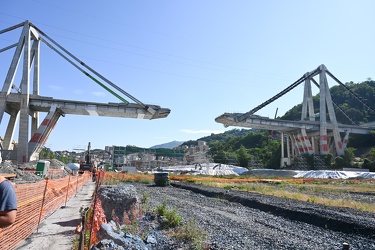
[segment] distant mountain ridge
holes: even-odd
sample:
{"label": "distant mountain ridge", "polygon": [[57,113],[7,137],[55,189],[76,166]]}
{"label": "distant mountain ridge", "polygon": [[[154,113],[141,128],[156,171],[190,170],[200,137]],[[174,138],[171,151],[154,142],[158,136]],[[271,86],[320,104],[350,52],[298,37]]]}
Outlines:
{"label": "distant mountain ridge", "polygon": [[185,142],[181,141],[183,142],[179,141],[173,141],[171,142],[166,143],[158,145],[157,145],[150,147],[150,149],[163,148],[172,149],[181,145]]}

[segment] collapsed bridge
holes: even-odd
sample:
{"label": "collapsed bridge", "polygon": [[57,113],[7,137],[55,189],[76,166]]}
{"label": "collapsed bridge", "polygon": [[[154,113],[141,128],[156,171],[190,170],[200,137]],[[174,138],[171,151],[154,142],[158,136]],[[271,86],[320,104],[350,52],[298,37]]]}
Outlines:
{"label": "collapsed bridge", "polygon": [[[375,123],[357,125],[344,113],[342,109],[332,101],[327,79],[327,75],[344,87],[369,110],[375,113],[375,110],[366,104],[364,100],[350,90],[333,75],[324,65],[320,65],[317,69],[307,73],[291,85],[270,99],[246,113],[225,113],[215,119],[216,122],[221,123],[225,126],[234,126],[259,129],[277,131],[281,133],[281,167],[291,164],[296,157],[304,154],[315,155],[326,155],[330,153],[337,156],[344,155],[344,151],[347,145],[348,139],[350,134],[368,134],[375,129]],[[256,115],[254,113],[289,92],[301,83],[304,83],[304,93],[302,106],[301,119],[298,121],[293,121],[267,118]],[[311,87],[311,83],[315,84],[319,89],[319,112],[315,114]],[[336,118],[335,107],[347,117],[351,121],[351,125],[338,123]],[[319,82],[313,78],[319,76]]]}
{"label": "collapsed bridge", "polygon": [[[16,48],[0,94],[0,124],[6,112],[9,116],[9,120],[5,134],[0,144],[2,158],[19,162],[26,162],[39,159],[39,154],[60,117],[71,114],[127,118],[150,119],[166,118],[170,114],[170,109],[143,103],[122,89],[77,58],[30,22],[27,21],[0,31],[1,34],[20,28],[23,28],[18,42],[0,49],[0,53]],[[40,49],[41,41],[72,65],[121,101],[120,103],[102,103],[55,99],[51,97],[39,96],[39,89]],[[14,80],[23,54],[21,78],[19,85],[14,84]],[[19,127],[18,134],[18,142],[15,146],[12,142],[17,125]],[[39,123],[39,116],[40,112],[48,112],[43,121]],[[131,99],[134,103],[128,102],[124,97]]]}

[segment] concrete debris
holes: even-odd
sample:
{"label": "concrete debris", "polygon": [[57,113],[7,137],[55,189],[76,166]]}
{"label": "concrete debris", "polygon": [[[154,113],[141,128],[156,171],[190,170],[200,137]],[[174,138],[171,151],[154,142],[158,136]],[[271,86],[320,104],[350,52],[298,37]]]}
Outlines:
{"label": "concrete debris", "polygon": [[[146,212],[145,214],[134,214],[136,208],[139,208],[139,202],[138,193],[134,185],[126,184],[122,185],[112,186],[101,186],[98,193],[106,219],[106,220],[110,222],[102,224],[100,229],[97,234],[98,242],[89,249],[94,250],[125,249],[137,249],[142,250],[153,249],[158,242],[155,230],[157,228],[154,224],[155,216],[152,216]],[[125,219],[125,214],[135,216],[137,217],[132,220],[137,220],[137,224],[139,227],[134,234],[129,232],[129,221],[121,221]],[[148,233],[141,238],[140,234],[142,235],[140,228]]]}
{"label": "concrete debris", "polygon": [[[130,234],[131,233],[126,233],[119,231],[115,231],[116,228],[114,228],[112,223],[108,224],[102,224],[100,229],[98,233],[98,238],[103,240],[92,246],[90,250],[115,249],[134,249],[147,250],[148,248],[144,242],[139,236]],[[105,248],[102,247],[105,246]]]}
{"label": "concrete debris", "polygon": [[99,190],[99,198],[101,201],[102,205],[107,221],[112,220],[114,216],[122,220],[124,216],[124,212],[128,212],[137,205],[139,199],[137,191],[133,185],[123,184],[124,185],[110,186],[102,186]]}
{"label": "concrete debris", "polygon": [[[3,161],[0,165],[0,173],[16,174],[16,177],[11,179],[12,182],[17,183],[25,183],[36,182],[41,181],[45,179],[45,177],[36,175],[33,170],[36,170],[36,166],[38,161],[32,161],[27,163],[15,164],[10,161]],[[64,163],[56,159],[50,159],[50,169],[57,170],[62,170],[52,173],[49,177],[55,179],[64,177],[68,175],[72,172],[70,168]]]}
{"label": "concrete debris", "polygon": [[108,239],[104,239],[94,245],[89,249],[94,250],[125,250],[125,248],[121,246],[120,246],[113,242],[113,240]]}

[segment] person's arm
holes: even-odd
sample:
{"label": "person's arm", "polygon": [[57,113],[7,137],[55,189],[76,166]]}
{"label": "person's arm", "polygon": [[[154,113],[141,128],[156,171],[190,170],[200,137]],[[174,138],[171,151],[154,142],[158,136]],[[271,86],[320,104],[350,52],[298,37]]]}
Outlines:
{"label": "person's arm", "polygon": [[18,210],[11,210],[9,211],[0,211],[0,228],[3,228],[8,226],[14,223],[16,219],[17,211]]}
{"label": "person's arm", "polygon": [[0,228],[3,228],[8,226],[15,222],[17,213],[17,207],[18,209],[16,194],[13,186],[12,183],[8,182],[4,177],[0,176],[0,180],[2,180],[0,183]]}

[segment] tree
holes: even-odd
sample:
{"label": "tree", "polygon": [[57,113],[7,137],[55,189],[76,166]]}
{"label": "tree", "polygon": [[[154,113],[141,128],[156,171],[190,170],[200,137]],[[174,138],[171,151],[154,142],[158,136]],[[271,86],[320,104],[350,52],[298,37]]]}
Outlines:
{"label": "tree", "polygon": [[44,147],[46,148],[43,148],[39,154],[39,159],[56,159],[56,156],[53,151],[52,151],[48,148]]}
{"label": "tree", "polygon": [[248,166],[248,162],[250,158],[250,156],[247,151],[245,147],[242,144],[241,146],[236,152],[237,157],[237,161],[238,161],[240,166],[243,167],[247,168]]}
{"label": "tree", "polygon": [[347,147],[344,152],[344,156],[343,158],[348,165],[351,165],[351,163],[353,160],[355,156],[355,153],[356,149],[351,147]]}
{"label": "tree", "polygon": [[352,162],[355,156],[355,153],[356,149],[354,148],[349,147],[347,148],[346,148],[343,156],[339,156],[335,158],[335,161],[333,165],[333,168],[338,169],[338,168],[342,168],[353,167]]}
{"label": "tree", "polygon": [[223,150],[218,151],[214,156],[213,154],[213,159],[215,163],[220,163],[227,164],[228,162],[228,158],[226,152]]}

